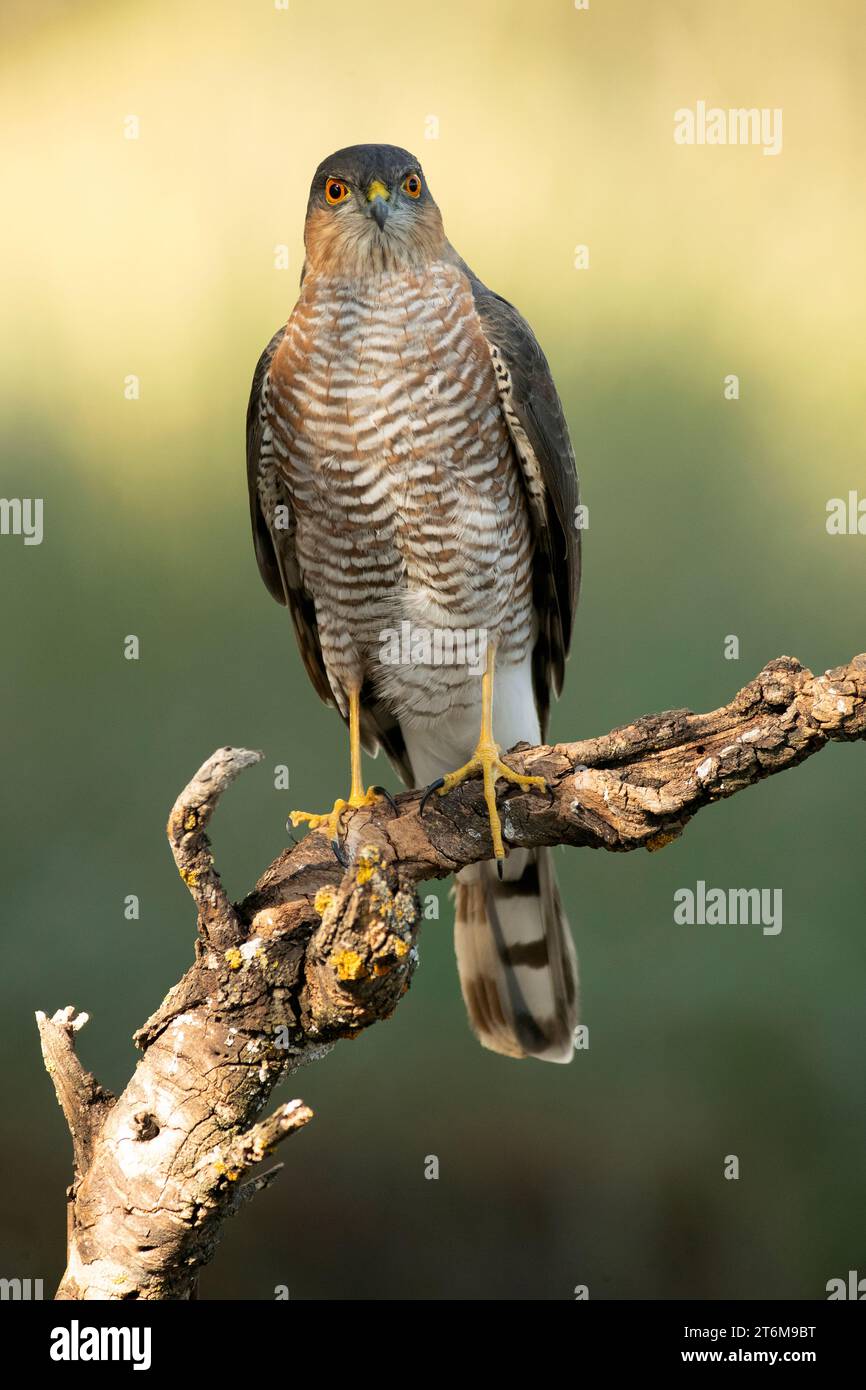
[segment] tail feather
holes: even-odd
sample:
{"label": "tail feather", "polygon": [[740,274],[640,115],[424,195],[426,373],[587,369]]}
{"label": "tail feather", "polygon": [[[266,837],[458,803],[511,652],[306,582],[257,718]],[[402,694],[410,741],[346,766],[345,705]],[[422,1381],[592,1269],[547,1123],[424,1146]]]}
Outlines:
{"label": "tail feather", "polygon": [[507,862],[510,877],[500,882],[493,862],[476,864],[458,873],[456,883],[455,947],[462,990],[470,1021],[483,1046],[505,1055],[518,1058],[528,1056],[555,1062],[570,1062],[573,1051],[573,1035],[577,1020],[577,962],[569,927],[561,905],[549,849],[513,851]]}

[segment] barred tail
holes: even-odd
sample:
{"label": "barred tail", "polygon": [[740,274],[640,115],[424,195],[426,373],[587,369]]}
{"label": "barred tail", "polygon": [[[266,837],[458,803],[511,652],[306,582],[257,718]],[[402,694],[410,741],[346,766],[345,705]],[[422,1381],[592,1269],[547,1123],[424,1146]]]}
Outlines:
{"label": "barred tail", "polygon": [[470,1021],[483,1046],[516,1059],[527,1056],[560,1063],[571,1061],[577,1014],[577,961],[568,923],[562,908],[549,849],[511,852],[506,863],[507,880],[499,881],[494,862],[475,864],[459,872],[456,881],[455,947],[461,986]]}

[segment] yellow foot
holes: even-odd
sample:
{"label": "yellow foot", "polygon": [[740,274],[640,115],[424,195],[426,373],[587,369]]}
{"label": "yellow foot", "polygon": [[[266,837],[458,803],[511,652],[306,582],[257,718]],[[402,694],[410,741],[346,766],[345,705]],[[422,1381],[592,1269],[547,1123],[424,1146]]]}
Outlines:
{"label": "yellow foot", "polygon": [[339,839],[341,817],[346,810],[363,808],[374,804],[382,793],[372,787],[362,794],[353,794],[347,799],[337,799],[331,812],[322,814],[310,813],[302,811],[292,811],[288,817],[295,828],[302,823],[307,822],[311,830],[326,829],[332,841]]}
{"label": "yellow foot", "polygon": [[536,787],[546,790],[547,784],[544,778],[519,774],[505,764],[499,756],[500,751],[497,743],[482,741],[477,746],[473,758],[462,767],[448,774],[441,780],[441,784],[433,783],[433,789],[442,797],[465,780],[480,773],[483,778],[485,800],[487,807],[495,858],[501,860],[506,856],[502,838],[501,823],[496,802],[495,785],[498,778],[503,778],[526,789]]}

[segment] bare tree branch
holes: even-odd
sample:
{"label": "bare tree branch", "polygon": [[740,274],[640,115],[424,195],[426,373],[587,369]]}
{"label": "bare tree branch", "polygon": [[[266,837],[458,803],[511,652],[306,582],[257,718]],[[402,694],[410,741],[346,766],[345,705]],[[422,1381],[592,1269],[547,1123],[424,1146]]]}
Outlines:
{"label": "bare tree branch", "polygon": [[[242,904],[229,904],[216,870],[206,828],[221,791],[260,754],[225,748],[208,759],[175,803],[167,827],[172,853],[199,911],[199,937],[194,963],[135,1037],[145,1056],[118,1100],[105,1093],[74,1057],[73,1034],[87,1018],[69,1009],[38,1019],[45,1059],[73,1137],[75,1162],[68,1263],[58,1298],[187,1298],[217,1242],[223,1220],[270,1182],[279,1169],[246,1177],[279,1141],[312,1118],[302,1101],[290,1101],[264,1121],[257,1119],[278,1080],[394,1011],[414,972],[420,911],[414,885],[492,855],[487,818],[479,780],[465,782],[445,798],[431,797],[422,816],[419,791],[399,797],[396,814],[385,802],[354,812],[347,824],[348,871],[337,865],[325,836],[313,834],[277,858]],[[698,809],[802,761],[831,742],[866,738],[866,654],[817,678],[789,657],[774,660],[727,705],[704,715],[681,710],[646,717],[594,740],[515,750],[508,756],[515,769],[545,776],[547,795],[502,784],[502,829],[511,846],[570,845],[614,850],[659,849],[675,839]]]}
{"label": "bare tree branch", "polygon": [[39,1010],[36,1016],[45,1068],[52,1080],[73,1141],[74,1164],[76,1176],[82,1175],[90,1165],[95,1140],[107,1112],[115,1104],[115,1097],[98,1083],[93,1075],[84,1069],[75,1053],[74,1036],[89,1020],[87,1014],[76,1015],[74,1006],[67,1006],[49,1018]]}
{"label": "bare tree branch", "polygon": [[244,769],[261,761],[262,753],[225,747],[213,754],[203,765],[175,802],[168,819],[167,834],[175,863],[197,906],[199,915],[199,930],[203,939],[218,947],[221,943],[228,944],[237,939],[241,931],[236,912],[226,895],[214,863],[206,828],[222,794]]}

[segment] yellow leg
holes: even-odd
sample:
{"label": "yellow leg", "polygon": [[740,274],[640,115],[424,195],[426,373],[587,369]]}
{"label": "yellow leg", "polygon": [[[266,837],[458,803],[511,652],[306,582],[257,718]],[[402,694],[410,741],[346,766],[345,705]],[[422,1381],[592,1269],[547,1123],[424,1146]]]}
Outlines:
{"label": "yellow leg", "polygon": [[539,776],[527,776],[519,774],[505,764],[499,756],[500,750],[493,737],[493,689],[495,654],[492,646],[488,652],[488,665],[482,680],[482,714],[480,735],[473,758],[462,767],[446,775],[437,791],[442,797],[469,777],[482,773],[485,799],[487,807],[495,858],[501,861],[505,856],[500,819],[496,802],[495,785],[498,778],[504,778],[525,788],[536,787],[546,789],[545,779]]}
{"label": "yellow leg", "polygon": [[326,829],[333,840],[339,839],[340,819],[344,811],[368,806],[376,801],[377,793],[372,789],[365,791],[363,786],[361,765],[360,712],[359,691],[352,690],[349,697],[349,724],[351,771],[351,789],[348,799],[337,799],[331,812],[320,814],[292,811],[289,818],[295,827],[306,821],[312,830]]}

